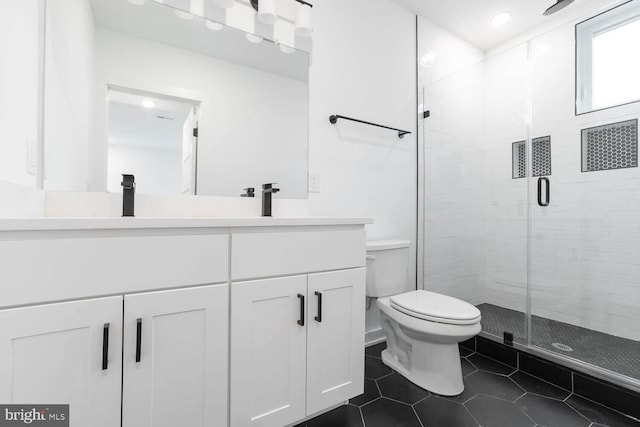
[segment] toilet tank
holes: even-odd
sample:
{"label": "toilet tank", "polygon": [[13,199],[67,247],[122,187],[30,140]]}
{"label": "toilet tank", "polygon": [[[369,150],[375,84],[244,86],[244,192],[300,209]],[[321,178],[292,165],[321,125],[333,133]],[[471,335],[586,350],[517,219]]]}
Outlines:
{"label": "toilet tank", "polygon": [[402,293],[407,291],[409,254],[410,241],[406,240],[383,240],[379,241],[367,241],[367,263],[366,280],[366,295],[370,297],[383,297]]}

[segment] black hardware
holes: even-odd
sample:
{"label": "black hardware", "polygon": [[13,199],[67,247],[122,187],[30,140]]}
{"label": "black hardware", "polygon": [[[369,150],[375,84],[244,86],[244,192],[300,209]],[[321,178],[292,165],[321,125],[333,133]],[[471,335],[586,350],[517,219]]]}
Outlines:
{"label": "black hardware", "polygon": [[102,370],[107,370],[108,368],[108,359],[109,337],[109,331],[110,325],[109,323],[105,323],[103,327],[103,338],[102,361]]}
{"label": "black hardware", "polygon": [[193,137],[196,137],[196,139],[199,135],[199,128],[194,128],[193,131]]}
{"label": "black hardware", "polygon": [[137,320],[136,333],[136,354],[135,358],[137,364],[141,361],[141,356],[142,334],[142,318],[138,318]]}
{"label": "black hardware", "polygon": [[320,323],[322,322],[322,293],[317,291],[316,290],[315,294],[318,298],[318,302],[317,311],[318,315],[314,317],[315,320]]}
{"label": "black hardware", "polygon": [[245,193],[241,194],[241,197],[255,198],[255,189],[250,187],[251,188],[246,188],[242,191],[245,191]]}
{"label": "black hardware", "polygon": [[[259,0],[250,0],[251,5],[257,12],[259,8],[258,3],[259,5]],[[303,0],[293,0],[301,4],[308,5],[306,6],[313,7],[313,5]]]}
{"label": "black hardware", "polygon": [[423,114],[423,118],[429,118],[430,116],[430,111],[428,110],[429,111],[424,111]]}
{"label": "black hardware", "polygon": [[503,333],[503,341],[505,345],[509,345],[512,346],[514,338],[513,333],[504,331],[506,332]]}
{"label": "black hardware", "polygon": [[411,134],[411,132],[398,129],[365,121],[344,116],[340,115],[331,115],[329,119],[331,124],[337,124],[338,119],[342,119],[356,122],[369,125],[386,129],[393,130],[398,132],[398,137],[403,139],[404,135]]}
{"label": "black hardware", "polygon": [[297,297],[299,298],[300,302],[300,319],[297,321],[298,325],[303,326],[305,325],[305,296],[301,294],[298,294]]}
{"label": "black hardware", "polygon": [[280,191],[280,189],[272,187],[275,183],[262,184],[263,191],[262,192],[262,217],[272,217],[272,195]]}
{"label": "black hardware", "polygon": [[[539,206],[544,207],[545,207],[549,206],[550,202],[550,180],[546,177],[540,177],[538,180],[538,202]],[[542,183],[545,182],[546,184],[546,201],[543,202],[542,191]]]}
{"label": "black hardware", "polygon": [[123,179],[121,185],[123,188],[123,217],[134,217],[134,209],[135,187],[136,187],[134,175],[122,174]]}

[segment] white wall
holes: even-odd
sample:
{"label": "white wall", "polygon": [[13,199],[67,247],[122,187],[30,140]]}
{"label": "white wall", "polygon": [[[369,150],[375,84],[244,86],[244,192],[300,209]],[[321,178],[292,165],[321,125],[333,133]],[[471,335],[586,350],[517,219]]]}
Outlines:
{"label": "white wall", "polygon": [[44,189],[82,191],[87,190],[88,161],[89,146],[97,140],[93,128],[94,72],[94,27],[91,6],[86,0],[49,0],[47,4],[46,13],[47,17],[46,24],[45,114],[44,126],[45,156],[44,160],[45,174]]}
{"label": "white wall", "polygon": [[106,102],[104,102],[107,85],[113,85],[183,98],[199,102],[198,175],[198,194],[222,196],[238,196],[245,187],[257,187],[266,182],[280,183],[280,198],[306,198],[307,180],[307,111],[308,87],[307,83],[237,65],[221,60],[100,28],[96,33],[97,89],[98,93],[96,107],[98,132],[92,146],[92,189],[98,191],[106,189]]}
{"label": "white wall", "polygon": [[155,149],[144,147],[121,146],[110,143],[108,157],[108,174],[109,178],[108,187],[109,191],[119,193],[121,192],[122,173],[134,173],[136,177],[136,192],[140,194],[158,195],[163,194],[182,194],[182,150]]}
{"label": "white wall", "polygon": [[[373,217],[375,223],[367,228],[367,239],[400,238],[412,240],[411,255],[412,259],[409,288],[415,287],[416,215],[416,125],[415,16],[388,0],[325,0],[314,3],[313,14],[315,29],[313,37],[313,52],[310,76],[310,172],[321,175],[321,193],[310,195],[311,214],[318,216],[338,216]],[[331,114],[341,114],[409,130],[413,133],[400,140],[394,132],[348,122],[331,125],[328,119]],[[367,320],[367,331],[380,329],[374,308]]]}
{"label": "white wall", "polygon": [[36,187],[36,163],[28,164],[37,160],[37,148],[38,136],[40,73],[41,61],[40,54],[41,26],[41,2],[37,0],[4,0],[0,5],[0,180],[30,187]]}

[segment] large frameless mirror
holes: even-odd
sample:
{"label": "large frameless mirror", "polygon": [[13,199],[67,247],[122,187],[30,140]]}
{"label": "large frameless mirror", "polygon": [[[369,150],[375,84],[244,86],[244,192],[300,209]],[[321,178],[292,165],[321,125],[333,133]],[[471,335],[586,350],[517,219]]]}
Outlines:
{"label": "large frameless mirror", "polygon": [[[308,54],[154,1],[104,0],[46,0],[46,45],[44,129],[44,189],[64,191],[120,191],[121,174],[135,174],[138,193],[147,194],[189,194],[221,196],[239,196],[243,189],[270,182],[278,183],[283,198],[306,198],[308,167]],[[204,2],[205,7],[215,7],[212,2]]]}

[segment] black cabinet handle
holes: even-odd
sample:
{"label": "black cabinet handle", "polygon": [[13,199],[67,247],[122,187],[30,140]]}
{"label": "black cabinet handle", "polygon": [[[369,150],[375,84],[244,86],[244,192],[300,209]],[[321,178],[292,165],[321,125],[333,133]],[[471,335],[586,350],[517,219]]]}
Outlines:
{"label": "black cabinet handle", "polygon": [[103,327],[103,338],[102,361],[102,370],[107,370],[108,368],[108,359],[109,337],[109,333],[110,323],[105,323]]}
{"label": "black cabinet handle", "polygon": [[[538,202],[539,206],[544,207],[545,207],[549,206],[550,202],[550,180],[546,177],[540,177],[538,180]],[[543,201],[542,189],[542,185],[543,181],[546,185],[546,201]]]}
{"label": "black cabinet handle", "polygon": [[318,302],[317,309],[317,316],[314,317],[315,320],[320,323],[322,322],[322,293],[317,291],[316,290],[315,295],[318,297],[317,302]]}
{"label": "black cabinet handle", "polygon": [[301,294],[298,294],[297,297],[299,298],[300,304],[300,319],[297,321],[298,325],[303,326],[305,325],[305,296]]}
{"label": "black cabinet handle", "polygon": [[142,318],[138,318],[137,320],[136,333],[136,363],[139,363],[141,360],[142,329]]}

